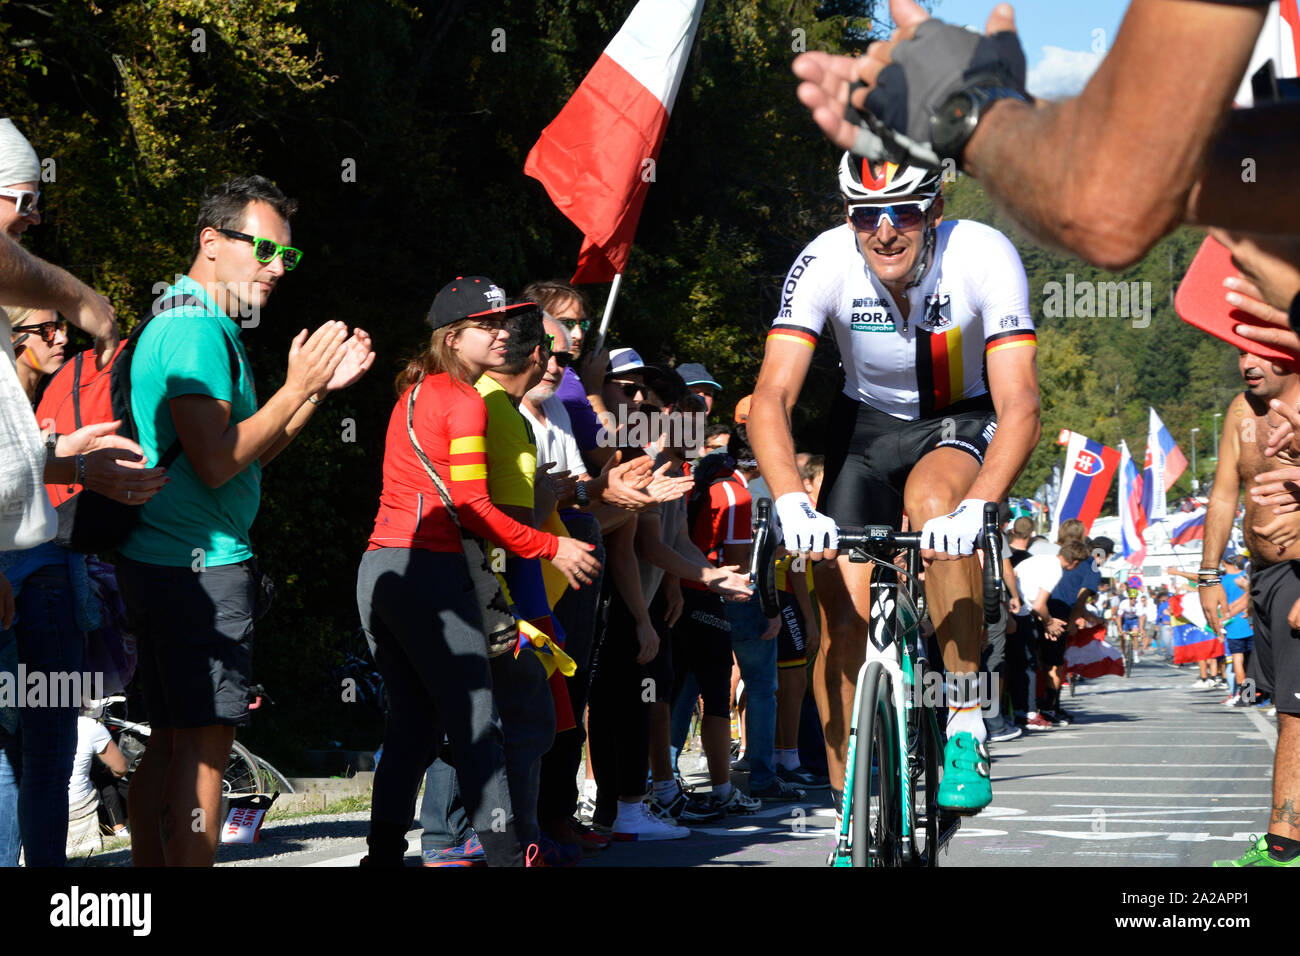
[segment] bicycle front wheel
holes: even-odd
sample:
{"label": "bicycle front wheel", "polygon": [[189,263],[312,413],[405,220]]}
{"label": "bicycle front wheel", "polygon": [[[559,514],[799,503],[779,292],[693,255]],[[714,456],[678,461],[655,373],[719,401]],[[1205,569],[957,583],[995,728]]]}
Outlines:
{"label": "bicycle front wheel", "polygon": [[852,865],[856,867],[899,866],[899,810],[901,799],[895,718],[890,692],[890,677],[879,664],[873,664],[863,677],[866,683],[860,698],[857,726],[853,790],[851,807]]}
{"label": "bicycle front wheel", "polygon": [[268,762],[258,756],[236,741],[232,743],[232,749],[227,767],[223,777],[223,796],[236,797],[262,793],[293,793],[294,789],[286,777]]}
{"label": "bicycle front wheel", "polygon": [[937,802],[938,792],[942,777],[944,741],[939,726],[939,717],[934,708],[926,706],[921,711],[918,732],[918,759],[921,763],[920,788],[914,785],[912,803],[916,817],[913,837],[916,850],[914,857],[915,865],[926,867],[937,866],[942,815]]}

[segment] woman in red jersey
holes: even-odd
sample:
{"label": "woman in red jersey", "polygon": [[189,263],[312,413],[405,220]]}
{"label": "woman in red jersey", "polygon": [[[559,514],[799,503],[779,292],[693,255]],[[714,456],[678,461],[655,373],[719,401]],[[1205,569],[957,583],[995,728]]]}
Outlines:
{"label": "woman in red jersey", "polygon": [[366,637],[387,690],[388,710],[382,757],[374,781],[368,865],[402,865],[420,781],[447,738],[465,806],[490,865],[520,865],[524,859],[515,831],[504,765],[503,736],[494,701],[480,610],[457,528],[413,448],[407,432],[407,401],[410,390],[420,382],[413,425],[417,439],[449,492],[463,526],[516,555],[548,558],[576,588],[589,583],[599,566],[586,543],[537,531],[510,518],[492,505],[487,492],[486,409],[472,383],[487,369],[504,364],[507,316],[532,304],[506,305],[502,290],[485,277],[460,277],[439,291],[427,320],[433,331],[429,346],[398,378],[399,398],[389,421],[383,467],[383,487],[375,525],[358,572],[357,598]]}

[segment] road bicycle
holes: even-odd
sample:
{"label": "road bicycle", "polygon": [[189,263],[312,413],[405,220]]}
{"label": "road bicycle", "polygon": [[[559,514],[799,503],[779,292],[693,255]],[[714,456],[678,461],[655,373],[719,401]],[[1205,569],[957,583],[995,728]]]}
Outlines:
{"label": "road bicycle", "polygon": [[[937,798],[943,772],[946,713],[938,688],[943,686],[942,666],[931,667],[920,632],[926,609],[920,578],[920,533],[899,533],[887,526],[869,526],[859,529],[838,528],[839,548],[854,563],[872,562],[878,569],[872,578],[866,655],[858,676],[848,747],[839,832],[829,861],[832,866],[937,867],[939,854],[960,827],[961,815],[938,808]],[[750,572],[761,606],[768,617],[778,614],[773,562],[778,544],[768,500],[758,502]],[[984,510],[983,616],[989,624],[997,619],[1002,595],[1001,548],[997,506],[992,504]],[[901,550],[905,560],[902,570],[892,560]]]}
{"label": "road bicycle", "polygon": [[[223,775],[222,788],[223,797],[230,798],[262,793],[295,793],[294,788],[288,779],[268,761],[234,740],[227,766]],[[127,762],[127,779],[134,772],[143,756],[152,729],[147,722],[130,720],[113,710],[126,703],[126,697],[118,695],[104,699],[104,711],[100,719],[114,737]],[[250,688],[250,711],[273,702],[260,684]]]}

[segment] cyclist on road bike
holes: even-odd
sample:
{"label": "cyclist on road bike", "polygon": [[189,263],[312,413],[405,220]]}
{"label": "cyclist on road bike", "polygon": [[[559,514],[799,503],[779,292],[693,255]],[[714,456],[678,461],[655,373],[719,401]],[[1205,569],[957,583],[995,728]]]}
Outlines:
{"label": "cyclist on road bike", "polygon": [[[814,576],[825,623],[814,686],[825,731],[832,780],[843,780],[856,679],[865,655],[871,567],[837,556],[837,525],[888,524],[898,528],[905,511],[913,528],[921,528],[928,604],[938,632],[948,679],[948,741],[938,803],[951,810],[976,813],[991,801],[988,758],[977,686],[982,628],[980,565],[972,555],[980,535],[983,503],[1004,499],[1040,437],[1036,345],[1024,269],[1012,244],[998,231],[974,221],[944,222],[939,173],[894,163],[873,164],[845,153],[838,169],[847,222],[818,235],[797,257],[785,282],[751,404],[749,435],[773,496],[785,547],[823,560]],[[795,462],[789,417],[808,373],[817,339],[828,319],[838,344],[846,381],[829,414],[824,485],[816,511],[805,493]]]}

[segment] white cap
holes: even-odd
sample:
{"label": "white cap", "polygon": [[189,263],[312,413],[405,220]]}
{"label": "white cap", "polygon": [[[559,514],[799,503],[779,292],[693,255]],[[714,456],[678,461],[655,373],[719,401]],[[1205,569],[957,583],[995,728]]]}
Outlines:
{"label": "white cap", "polygon": [[35,151],[29,142],[14,125],[10,118],[0,118],[0,187],[8,187],[19,183],[40,182],[40,163]]}
{"label": "white cap", "polygon": [[608,375],[615,375],[643,369],[645,364],[641,357],[633,348],[620,348],[610,351]]}

